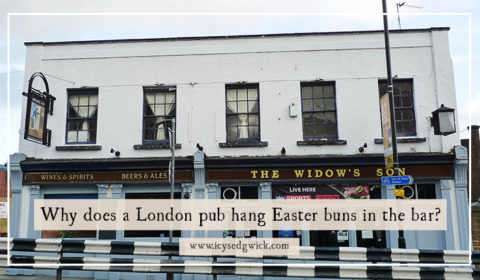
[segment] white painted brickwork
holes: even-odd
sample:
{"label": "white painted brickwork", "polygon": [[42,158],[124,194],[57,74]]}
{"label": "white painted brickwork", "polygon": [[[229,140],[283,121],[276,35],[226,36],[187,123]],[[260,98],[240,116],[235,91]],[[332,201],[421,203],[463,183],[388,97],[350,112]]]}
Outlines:
{"label": "white painted brickwork", "polygon": [[[142,144],[143,86],[161,84],[177,86],[177,142],[183,145],[175,154],[181,157],[193,155],[196,143],[200,143],[209,156],[276,156],[284,146],[288,155],[356,154],[365,142],[368,146],[364,153],[383,153],[383,145],[374,144],[374,138],[381,138],[378,86],[378,79],[386,76],[383,32],[331,34],[295,36],[146,41],[114,43],[58,44],[31,44],[27,46],[25,91],[30,75],[38,71],[73,82],[74,84],[47,76],[52,94],[57,98],[53,116],[49,116],[48,128],[52,130],[52,146],[47,147],[26,141],[20,136],[20,152],[27,156],[42,159],[69,158],[111,158],[110,147],[121,152],[121,158],[170,156],[170,150],[134,150],[133,145]],[[399,143],[399,152],[449,152],[459,141],[458,133],[446,137],[434,136],[428,118],[430,113],[442,105],[456,109],[452,64],[448,47],[448,30],[435,29],[391,34],[393,74],[401,78],[413,78],[417,137],[428,138],[424,143]],[[348,145],[318,146],[297,146],[297,141],[303,141],[300,92],[300,82],[317,80],[335,81],[338,130],[339,139],[346,140]],[[261,140],[269,142],[267,147],[244,148],[220,148],[218,143],[226,141],[225,106],[225,84],[240,82],[259,83],[260,98]],[[99,87],[98,131],[96,144],[102,146],[102,151],[60,152],[55,150],[55,146],[65,146],[66,110],[67,106],[66,89],[84,86]],[[289,117],[289,106],[293,103],[299,106],[298,117]]]}

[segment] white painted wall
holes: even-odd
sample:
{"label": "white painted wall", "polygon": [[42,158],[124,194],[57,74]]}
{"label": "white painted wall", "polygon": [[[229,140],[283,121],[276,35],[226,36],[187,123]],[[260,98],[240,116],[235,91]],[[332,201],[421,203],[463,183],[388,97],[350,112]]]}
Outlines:
{"label": "white painted wall", "polygon": [[[177,86],[177,142],[182,144],[182,148],[176,152],[177,156],[192,156],[199,142],[208,156],[255,156],[279,155],[282,147],[291,155],[357,154],[359,146],[368,143],[365,153],[383,153],[383,145],[374,144],[374,138],[381,138],[378,86],[378,79],[386,77],[383,32],[370,33],[326,34],[322,35],[217,39],[50,45],[27,45],[25,91],[31,74],[40,71],[47,74],[51,92],[56,97],[54,115],[49,117],[48,126],[52,131],[52,146],[47,147],[23,140],[23,121],[21,126],[20,151],[30,157],[46,159],[63,158],[111,158],[110,148],[121,151],[121,157],[169,157],[169,150],[134,150],[133,145],[142,143],[142,122],[143,86],[162,84]],[[391,33],[392,73],[400,78],[413,78],[417,137],[427,137],[427,143],[399,144],[399,152],[448,152],[460,142],[458,133],[446,137],[434,136],[428,116],[443,103],[448,107],[456,108],[452,66],[448,45],[448,32],[444,30],[434,30],[403,33]],[[288,106],[294,103],[300,107],[300,82],[317,80],[336,81],[338,129],[339,139],[346,140],[348,144],[343,146],[297,146],[296,141],[303,140],[301,112],[296,118],[288,117]],[[261,141],[268,141],[268,148],[219,148],[219,142],[225,142],[225,84],[239,82],[260,83]],[[97,145],[102,145],[102,151],[60,152],[54,149],[65,144],[67,89],[84,86],[99,87],[99,97]]]}

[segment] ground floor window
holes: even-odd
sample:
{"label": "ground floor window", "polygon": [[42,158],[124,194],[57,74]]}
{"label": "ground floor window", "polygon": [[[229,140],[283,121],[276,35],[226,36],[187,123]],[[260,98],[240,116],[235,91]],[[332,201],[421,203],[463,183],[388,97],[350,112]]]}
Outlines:
{"label": "ground floor window", "polygon": [[[387,246],[386,235],[386,231],[376,230],[364,230],[360,231],[356,231],[357,247],[386,248]],[[381,185],[369,185],[369,199],[382,199],[381,189]]]}
{"label": "ground floor window", "polygon": [[[275,199],[382,199],[381,187],[376,185],[360,184],[351,184],[347,185],[341,184],[276,184],[272,186],[272,198]],[[309,245],[317,247],[346,247],[350,246],[350,232],[345,230],[331,230],[323,231],[313,230],[309,232]],[[362,247],[369,247],[386,248],[386,236],[385,231],[356,231],[357,246]],[[273,237],[289,237],[303,239],[302,231],[297,230],[273,231]]]}
{"label": "ground floor window", "polygon": [[[156,237],[169,237],[169,230],[150,230],[134,231],[130,230],[124,232],[124,238],[135,238]],[[147,193],[125,193],[125,199],[170,199],[170,192],[158,192],[152,193],[147,192]],[[181,231],[175,230],[173,232],[173,237],[181,237]],[[174,192],[174,199],[181,199],[181,192]]]}
{"label": "ground floor window", "polygon": [[[75,231],[61,230],[63,231],[55,230],[44,230],[40,233],[42,238],[96,238],[98,233],[94,230]],[[98,199],[98,194],[87,193],[83,194],[82,193],[78,194],[44,194],[44,199]]]}
{"label": "ground floor window", "polygon": [[[221,198],[230,200],[235,199],[258,199],[258,186],[221,186]],[[225,230],[223,233],[223,237],[226,238],[244,237],[247,238],[253,237],[257,237],[257,230],[245,230],[241,231],[231,230]]]}

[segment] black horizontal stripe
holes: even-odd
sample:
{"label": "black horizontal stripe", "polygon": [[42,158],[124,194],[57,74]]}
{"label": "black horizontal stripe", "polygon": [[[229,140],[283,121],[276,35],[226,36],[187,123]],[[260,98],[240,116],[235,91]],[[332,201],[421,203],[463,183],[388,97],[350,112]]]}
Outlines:
{"label": "black horizontal stripe", "polygon": [[111,265],[110,270],[114,269],[115,271],[126,272],[133,272],[133,267],[134,269],[133,263],[133,259],[123,258],[114,258],[110,259],[110,264],[133,264],[131,265],[116,266],[112,266]]}
{"label": "black horizontal stripe", "polygon": [[221,275],[237,275],[236,272],[236,266],[234,265],[224,265],[220,266],[212,266],[212,274]]}
{"label": "black horizontal stripe", "polygon": [[11,263],[20,264],[31,264],[35,263],[34,257],[32,256],[26,256],[12,255],[10,258]]}
{"label": "black horizontal stripe", "polygon": [[84,269],[84,266],[62,266],[61,269],[64,270],[84,270],[89,271],[86,269]]}
{"label": "black horizontal stripe", "polygon": [[128,241],[112,241],[111,244],[111,249],[110,254],[134,254],[135,246],[134,247],[134,242]]}
{"label": "black horizontal stripe", "polygon": [[133,264],[134,259],[130,258],[111,258],[110,261],[110,263],[114,264],[114,263],[118,264],[119,263],[129,264]]}
{"label": "black horizontal stripe", "polygon": [[439,250],[420,250],[418,256],[420,264],[421,263],[444,263],[444,260],[443,255],[444,255],[443,251]]}
{"label": "black horizontal stripe", "polygon": [[444,268],[440,267],[420,267],[420,273],[419,271],[420,279],[436,280],[440,280],[445,279],[444,272],[445,274],[445,272]]}
{"label": "black horizontal stripe", "polygon": [[160,268],[160,272],[163,273],[179,273],[183,274],[185,270],[185,265],[179,266],[162,266],[162,264],[183,264],[186,262],[183,260],[161,260]]}
{"label": "black horizontal stripe", "polygon": [[161,243],[161,253],[162,255],[175,256],[179,256],[179,243]]}
{"label": "black horizontal stripe", "polygon": [[315,247],[314,254],[315,260],[339,260],[339,248],[337,247]]}
{"label": "black horizontal stripe", "polygon": [[366,257],[368,262],[392,262],[392,254],[390,249],[372,248],[367,248]]}
{"label": "black horizontal stripe", "polygon": [[67,240],[63,239],[61,243],[62,247],[62,252],[67,253],[83,253],[85,249],[85,240]]}
{"label": "black horizontal stripe", "polygon": [[340,267],[338,266],[315,266],[314,277],[317,278],[340,278]]}
{"label": "black horizontal stripe", "polygon": [[36,247],[36,239],[22,238],[15,238],[12,240],[13,244],[12,251],[27,251],[34,252]]}
{"label": "black horizontal stripe", "polygon": [[63,264],[82,264],[84,263],[83,259],[85,259],[82,257],[61,257],[60,259],[60,263]]}
{"label": "black horizontal stripe", "polygon": [[263,275],[266,276],[287,277],[288,266],[274,266],[266,264],[264,264],[263,269]]}
{"label": "black horizontal stripe", "polygon": [[367,278],[370,279],[393,279],[392,271],[392,267],[374,266],[367,266]]}

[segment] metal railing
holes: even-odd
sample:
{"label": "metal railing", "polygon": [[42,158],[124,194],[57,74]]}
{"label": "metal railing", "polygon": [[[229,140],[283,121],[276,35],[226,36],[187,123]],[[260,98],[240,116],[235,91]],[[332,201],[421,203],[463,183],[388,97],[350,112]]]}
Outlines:
{"label": "metal railing", "polygon": [[[264,256],[260,260],[249,260],[244,256],[208,256],[205,261],[180,259],[178,243],[122,241],[50,239],[28,239],[16,238],[10,240],[10,267],[16,267],[38,269],[57,269],[57,279],[61,279],[61,270],[72,270],[159,273],[176,273],[251,276],[324,278],[382,279],[480,279],[480,270],[469,265],[469,251],[400,249],[356,248],[345,247],[335,248],[313,247],[300,247],[300,255],[292,256]],[[265,263],[265,259],[272,260],[282,259],[296,261],[296,263]],[[480,252],[475,250],[472,254],[472,264],[480,264]],[[0,238],[0,250],[7,250],[7,238]],[[0,255],[0,266],[7,267],[7,255]],[[344,262],[346,265],[329,265],[326,261],[337,262]],[[449,267],[440,266],[428,267],[424,264],[444,264]],[[351,262],[362,262],[365,266],[351,265]],[[45,253],[57,254],[54,256],[45,256]],[[417,266],[405,266],[406,263],[419,265]],[[20,255],[19,252],[27,253],[29,255]],[[114,255],[126,256],[119,258]],[[371,265],[375,263],[382,265]]]}

